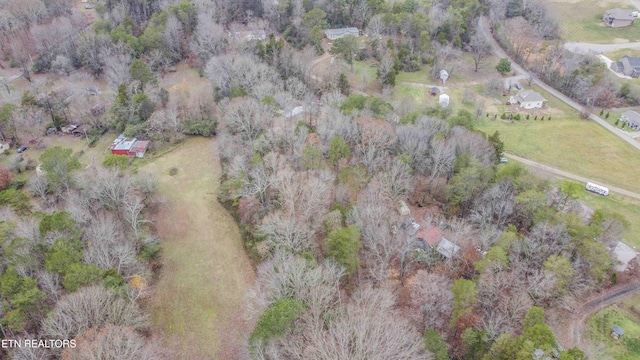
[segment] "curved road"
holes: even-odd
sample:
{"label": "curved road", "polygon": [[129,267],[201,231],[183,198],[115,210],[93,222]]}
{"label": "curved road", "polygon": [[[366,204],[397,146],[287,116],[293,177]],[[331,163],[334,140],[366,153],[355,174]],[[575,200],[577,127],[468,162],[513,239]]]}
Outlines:
{"label": "curved road", "polygon": [[[481,17],[479,22],[478,29],[485,34],[486,39],[490,42],[494,53],[497,57],[510,59],[512,68],[520,75],[527,77],[533,76],[533,82],[538,86],[568,105],[575,109],[581,113],[588,110],[581,105],[540,80],[522,68],[520,65],[513,61],[497,42],[490,32],[486,17]],[[638,142],[624,134],[622,130],[618,129],[601,118],[594,114],[590,114],[589,119],[594,121],[638,150],[640,150],[640,142]]]}
{"label": "curved road", "polygon": [[[521,162],[528,166],[548,172],[566,178],[580,182],[585,183],[594,180],[592,179],[588,179],[584,177],[545,165],[514,155],[505,153],[504,155],[508,158]],[[611,191],[636,199],[640,200],[640,194],[624,189],[599,182],[597,183],[606,187]]]}
{"label": "curved road", "polygon": [[564,344],[566,348],[583,345],[584,330],[587,326],[586,324],[589,318],[598,311],[622,300],[627,297],[640,292],[640,282],[634,282],[634,283],[617,286],[610,289],[585,303],[577,310],[573,312],[569,325],[565,330],[568,343]]}

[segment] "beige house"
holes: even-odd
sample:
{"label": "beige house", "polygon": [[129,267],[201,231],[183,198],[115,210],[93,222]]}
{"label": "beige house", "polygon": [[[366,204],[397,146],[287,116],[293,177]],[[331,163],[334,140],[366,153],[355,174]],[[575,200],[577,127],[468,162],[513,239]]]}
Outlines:
{"label": "beige house", "polygon": [[532,90],[522,90],[516,95],[510,97],[509,104],[518,104],[521,108],[528,109],[542,108],[543,104],[547,100],[538,93]]}

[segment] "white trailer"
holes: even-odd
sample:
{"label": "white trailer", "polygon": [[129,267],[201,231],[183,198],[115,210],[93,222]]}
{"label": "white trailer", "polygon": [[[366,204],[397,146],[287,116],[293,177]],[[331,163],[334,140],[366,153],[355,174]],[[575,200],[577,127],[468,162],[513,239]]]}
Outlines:
{"label": "white trailer", "polygon": [[587,182],[585,189],[589,191],[600,195],[607,196],[608,196],[609,192],[609,189],[603,186],[598,185],[590,182]]}

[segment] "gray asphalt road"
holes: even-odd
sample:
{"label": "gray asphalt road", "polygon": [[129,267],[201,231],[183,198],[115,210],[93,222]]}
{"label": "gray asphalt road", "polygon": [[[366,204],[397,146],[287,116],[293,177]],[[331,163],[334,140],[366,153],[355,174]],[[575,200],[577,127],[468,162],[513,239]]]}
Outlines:
{"label": "gray asphalt road", "polygon": [[625,43],[615,44],[596,44],[592,43],[572,42],[568,42],[564,44],[565,49],[575,53],[586,54],[590,53],[590,52],[598,54],[605,52],[618,50],[625,49],[640,48],[640,42]]}
{"label": "gray asphalt road", "polygon": [[[525,70],[519,65],[512,60],[496,41],[490,32],[488,23],[486,17],[481,17],[479,23],[478,29],[483,32],[493,48],[493,53],[500,58],[506,58],[510,60],[512,64],[512,69],[518,74],[527,77],[532,76],[529,72]],[[588,111],[584,107],[558,91],[534,76],[533,83],[540,87],[563,102],[580,112]],[[638,142],[628,136],[621,130],[616,128],[601,118],[593,114],[589,114],[589,119],[594,121],[638,150],[640,150],[640,142]]]}
{"label": "gray asphalt road", "polygon": [[584,183],[591,181],[598,183],[600,185],[607,187],[610,191],[626,196],[636,199],[640,200],[640,194],[634,192],[597,181],[594,181],[594,179],[590,179],[571,173],[561,170],[542,164],[511,154],[507,154],[503,154],[508,158],[521,162],[530,167],[537,169],[559,176],[569,179]]}

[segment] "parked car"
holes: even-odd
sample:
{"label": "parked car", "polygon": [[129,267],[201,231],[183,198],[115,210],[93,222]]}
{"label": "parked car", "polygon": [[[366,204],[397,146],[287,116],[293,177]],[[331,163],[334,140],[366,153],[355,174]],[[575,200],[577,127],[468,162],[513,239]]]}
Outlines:
{"label": "parked car", "polygon": [[94,5],[88,4],[86,4],[84,8],[87,9],[93,9],[94,7]]}
{"label": "parked car", "polygon": [[18,153],[22,153],[28,149],[28,147],[24,146],[22,147],[20,147],[17,151]]}
{"label": "parked car", "polygon": [[501,157],[500,159],[500,163],[506,163],[508,162],[508,158],[504,157]]}
{"label": "parked car", "polygon": [[518,90],[522,90],[522,88],[519,83],[514,83],[513,86]]}

